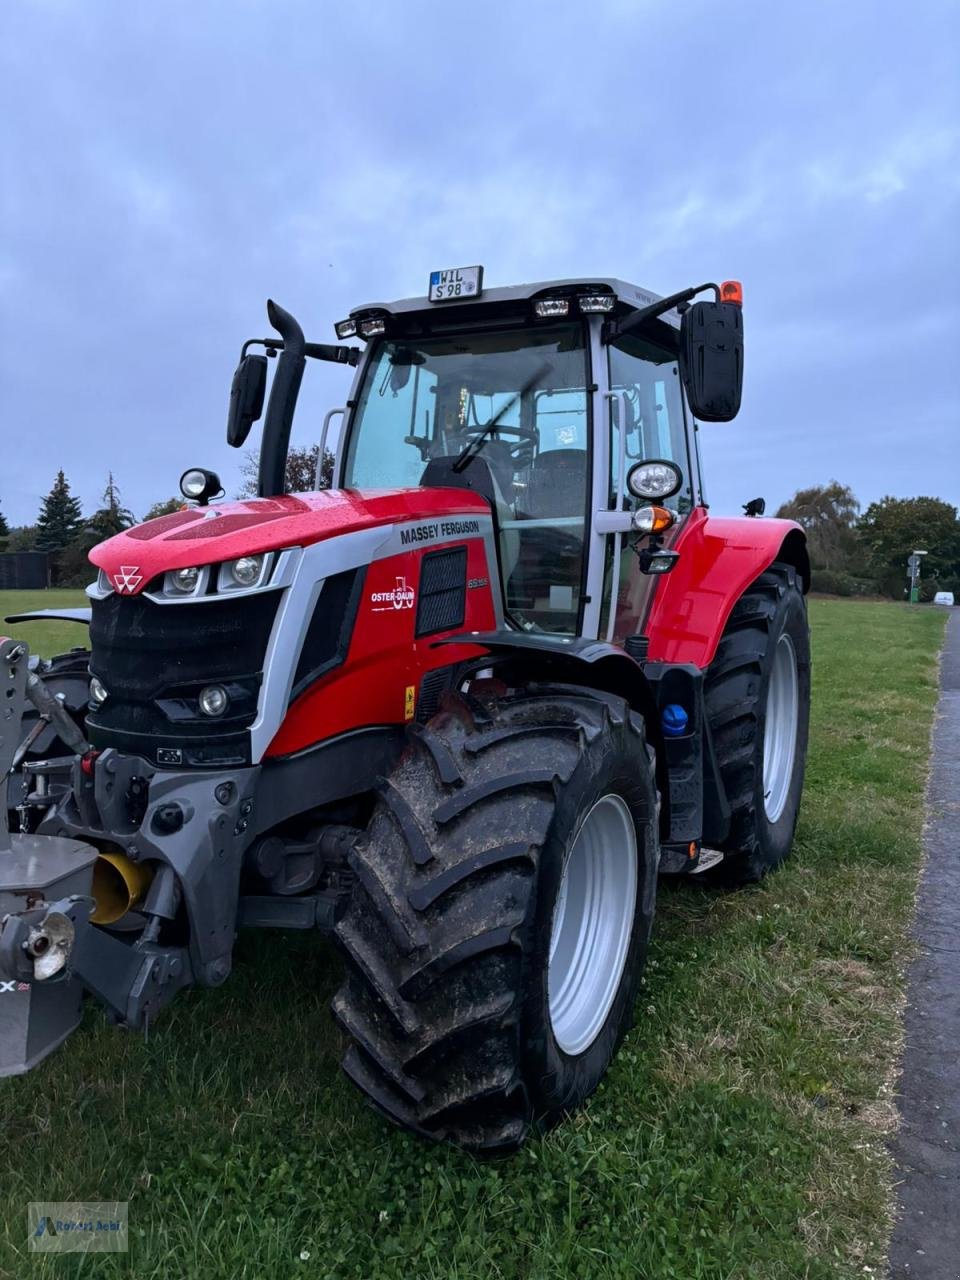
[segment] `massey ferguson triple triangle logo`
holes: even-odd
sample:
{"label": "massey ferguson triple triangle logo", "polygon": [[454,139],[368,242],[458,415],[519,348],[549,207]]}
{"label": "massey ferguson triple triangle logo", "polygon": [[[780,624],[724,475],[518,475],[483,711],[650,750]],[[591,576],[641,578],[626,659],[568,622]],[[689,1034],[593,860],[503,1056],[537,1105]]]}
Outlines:
{"label": "massey ferguson triple triangle logo", "polygon": [[113,575],[113,581],[118,593],[132,593],[143,579],[139,571],[139,566],[121,566],[119,571]]}
{"label": "massey ferguson triple triangle logo", "polygon": [[397,576],[396,585],[392,590],[375,592],[371,593],[370,599],[373,606],[372,611],[378,612],[413,608],[415,597],[415,590],[407,584],[404,576]]}

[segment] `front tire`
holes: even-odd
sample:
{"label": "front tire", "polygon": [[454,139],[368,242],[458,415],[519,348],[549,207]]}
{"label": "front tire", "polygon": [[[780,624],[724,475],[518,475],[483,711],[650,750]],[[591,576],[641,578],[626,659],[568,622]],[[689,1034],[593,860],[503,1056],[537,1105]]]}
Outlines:
{"label": "front tire", "polygon": [[628,1028],[652,923],[658,858],[658,810],[653,754],[646,745],[643,722],[617,697],[555,685],[486,703],[455,698],[421,730],[384,787],[368,829],[351,858],[358,886],[336,933],[347,960],[346,981],[334,1001],[334,1015],[353,1040],[343,1062],[347,1073],[385,1115],[422,1135],[491,1155],[518,1148],[537,1119],[550,1124],[581,1103],[598,1085]]}
{"label": "front tire", "polygon": [[718,871],[720,879],[735,883],[754,883],[783,862],[791,850],[800,806],[807,748],[810,696],[810,648],[805,599],[795,569],[778,561],[749,587],[735,606],[704,681],[705,708],[718,764],[731,810],[729,837],[720,845],[726,855]]}

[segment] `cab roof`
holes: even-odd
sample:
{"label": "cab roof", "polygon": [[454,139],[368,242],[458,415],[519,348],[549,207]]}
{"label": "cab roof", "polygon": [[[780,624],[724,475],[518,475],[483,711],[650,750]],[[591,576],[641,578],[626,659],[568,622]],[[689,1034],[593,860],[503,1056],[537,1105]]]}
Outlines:
{"label": "cab roof", "polygon": [[[664,296],[616,278],[600,277],[581,277],[514,285],[483,288],[481,294],[461,301],[431,302],[426,295],[391,301],[365,304],[350,311],[351,318],[360,318],[378,314],[409,318],[419,315],[432,317],[434,321],[445,317],[454,323],[465,318],[469,313],[503,311],[516,311],[520,305],[545,296],[598,293],[612,293],[617,299],[613,315],[622,316],[658,301]],[[679,328],[680,316],[674,308],[658,318],[675,328]]]}

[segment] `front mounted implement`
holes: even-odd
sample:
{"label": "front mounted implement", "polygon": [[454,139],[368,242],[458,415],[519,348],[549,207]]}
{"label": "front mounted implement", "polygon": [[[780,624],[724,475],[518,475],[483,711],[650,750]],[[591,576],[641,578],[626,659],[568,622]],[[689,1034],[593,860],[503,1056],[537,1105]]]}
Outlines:
{"label": "front mounted implement", "polygon": [[[116,1021],[138,1028],[191,977],[190,959],[183,948],[162,948],[154,944],[157,930],[148,928],[131,944],[96,927],[96,898],[106,898],[103,882],[96,884],[97,869],[104,862],[97,848],[83,840],[62,835],[9,832],[6,784],[19,753],[22,717],[28,703],[63,722],[57,727],[78,746],[87,746],[59,708],[53,705],[39,675],[30,669],[27,645],[5,638],[0,641],[0,676],[3,702],[0,714],[0,1076],[21,1074],[36,1065],[62,1043],[79,1022],[84,988],[96,995]],[[61,773],[83,776],[83,758],[79,755],[55,762]],[[150,890],[156,900],[166,878],[154,876]]]}

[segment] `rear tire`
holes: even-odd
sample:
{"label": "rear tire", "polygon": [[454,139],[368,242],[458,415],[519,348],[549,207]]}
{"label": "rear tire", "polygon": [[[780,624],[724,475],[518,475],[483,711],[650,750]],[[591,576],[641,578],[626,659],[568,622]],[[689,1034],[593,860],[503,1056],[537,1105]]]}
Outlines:
{"label": "rear tire", "polygon": [[[333,1002],[334,1015],[353,1041],[343,1061],[347,1074],[390,1119],[432,1140],[448,1140],[479,1153],[498,1154],[521,1146],[535,1120],[551,1123],[582,1103],[601,1080],[629,1025],[652,922],[658,858],[658,809],[653,754],[646,746],[643,722],[618,698],[572,687],[551,685],[487,704],[455,697],[420,731],[384,787],[367,831],[351,858],[358,885],[336,935],[347,959],[346,981]],[[601,906],[581,911],[583,936],[599,938],[597,947],[576,947],[578,901]]]}
{"label": "rear tire", "polygon": [[810,694],[810,654],[806,604],[795,569],[778,561],[746,590],[732,612],[704,682],[705,706],[717,760],[731,810],[730,832],[721,846],[726,856],[717,869],[717,878],[734,883],[754,883],[783,862],[792,846],[800,805],[807,747]]}

